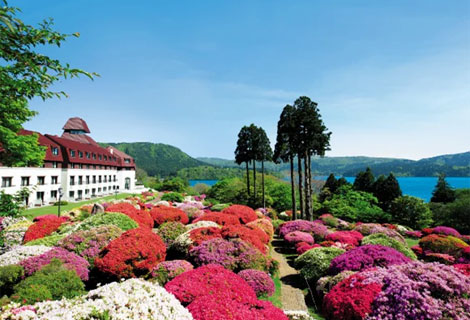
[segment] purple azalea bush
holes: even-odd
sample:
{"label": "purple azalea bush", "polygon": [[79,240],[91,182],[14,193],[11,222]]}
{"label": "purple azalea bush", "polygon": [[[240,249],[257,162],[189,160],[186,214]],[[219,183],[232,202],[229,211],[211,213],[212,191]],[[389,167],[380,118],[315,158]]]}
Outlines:
{"label": "purple azalea bush", "polygon": [[451,236],[459,237],[461,236],[459,232],[455,229],[450,227],[442,226],[438,226],[432,229],[432,234],[452,235]]}
{"label": "purple azalea bush", "polygon": [[299,242],[305,242],[311,245],[314,244],[314,239],[312,235],[308,233],[300,231],[294,231],[285,235],[284,240],[288,242],[290,244],[295,244]]}
{"label": "purple azalea bush", "polygon": [[470,319],[470,279],[452,267],[437,263],[425,263],[414,261],[409,263],[362,272],[365,278],[364,283],[377,283],[382,284],[382,290],[372,304],[372,310],[367,319],[387,320],[398,319],[454,319],[459,320]]}
{"label": "purple azalea bush", "polygon": [[380,245],[365,245],[353,249],[342,254],[334,258],[331,262],[329,269],[329,274],[337,274],[343,271],[349,270],[352,271],[360,271],[375,267],[387,267],[392,265],[408,263],[412,260],[400,252],[392,248]]}
{"label": "purple azalea bush", "polygon": [[28,258],[20,262],[20,264],[24,269],[26,275],[29,276],[51,262],[51,260],[55,258],[60,260],[64,263],[64,267],[70,270],[75,270],[78,276],[84,281],[88,280],[89,270],[88,271],[89,263],[85,259],[77,255],[62,248],[56,247],[40,255]]}
{"label": "purple azalea bush", "polygon": [[310,221],[304,220],[293,220],[295,221],[290,221],[283,223],[280,227],[279,231],[279,235],[284,238],[287,234],[296,231],[300,231],[312,234],[314,236],[315,240],[320,241],[324,239],[329,233],[328,229],[325,225],[318,223]]}
{"label": "purple azalea bush", "polygon": [[269,275],[265,272],[257,270],[252,269],[248,269],[242,271],[237,274],[247,282],[250,287],[252,287],[258,297],[263,296],[271,296],[275,291],[275,285],[273,281]]}
{"label": "purple azalea bush", "polygon": [[219,238],[214,238],[203,242],[189,251],[189,256],[196,266],[200,266],[210,264],[217,264],[221,265],[227,269],[234,271],[249,269],[267,270],[268,266],[268,261],[261,252],[246,242],[239,239],[226,240]]}
{"label": "purple azalea bush", "polygon": [[406,245],[406,242],[402,235],[397,231],[383,226],[379,224],[371,223],[364,223],[357,225],[354,229],[354,230],[359,232],[364,236],[365,236],[378,233],[382,233],[388,236],[389,237],[401,242]]}

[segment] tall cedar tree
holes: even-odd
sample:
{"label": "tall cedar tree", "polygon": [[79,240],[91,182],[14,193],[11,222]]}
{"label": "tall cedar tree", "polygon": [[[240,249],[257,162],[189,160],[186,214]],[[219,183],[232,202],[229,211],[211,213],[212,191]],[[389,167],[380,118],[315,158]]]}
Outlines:
{"label": "tall cedar tree", "polygon": [[445,179],[445,174],[441,174],[439,177],[431,198],[430,202],[449,203],[455,201],[456,197],[456,194],[454,189],[449,185]]}
{"label": "tall cedar tree", "polygon": [[283,110],[280,116],[277,127],[277,135],[274,153],[273,157],[273,161],[277,163],[284,162],[290,162],[290,168],[291,193],[292,203],[292,208],[293,220],[297,219],[297,212],[295,190],[294,161],[296,155],[295,148],[295,133],[296,128],[295,117],[295,111],[294,107],[290,105],[286,105]]}
{"label": "tall cedar tree", "polygon": [[62,79],[71,78],[83,75],[93,79],[94,73],[89,73],[79,69],[72,68],[67,64],[63,64],[58,60],[44,55],[43,46],[60,46],[70,36],[79,37],[79,33],[69,35],[52,30],[53,19],[45,20],[36,27],[26,24],[16,17],[20,9],[9,6],[6,1],[0,0],[0,60],[2,60],[0,68],[0,144],[3,150],[0,154],[0,162],[5,166],[41,166],[46,150],[38,144],[38,135],[18,135],[23,123],[32,119],[38,113],[29,109],[29,100],[38,97],[44,100],[55,97],[67,96],[64,91],[56,92],[49,89],[52,85]]}
{"label": "tall cedar tree", "polygon": [[245,162],[246,166],[246,173],[247,195],[250,199],[250,183],[249,164],[252,160],[251,155],[251,143],[250,139],[251,139],[250,131],[249,127],[245,126],[241,128],[238,137],[237,146],[235,152],[235,162],[239,165]]}
{"label": "tall cedar tree", "polygon": [[254,141],[255,141],[254,146],[255,151],[256,149],[255,158],[256,161],[261,161],[262,173],[262,203],[264,209],[265,207],[265,184],[264,180],[265,176],[264,163],[266,161],[272,161],[273,152],[271,148],[269,139],[266,134],[265,130],[261,127],[258,127],[256,135]]}
{"label": "tall cedar tree", "polygon": [[338,181],[333,173],[330,173],[323,187],[323,189],[325,189],[327,188],[332,194],[335,193],[338,187]]}
{"label": "tall cedar tree", "polygon": [[356,177],[353,185],[355,189],[359,191],[372,192],[374,191],[374,185],[375,179],[370,167],[367,167],[366,172],[362,171],[358,173]]}
{"label": "tall cedar tree", "polygon": [[373,186],[374,195],[376,196],[382,209],[388,211],[392,202],[398,197],[402,196],[402,192],[398,182],[393,173],[390,173],[388,177],[386,178],[382,175],[376,180]]}

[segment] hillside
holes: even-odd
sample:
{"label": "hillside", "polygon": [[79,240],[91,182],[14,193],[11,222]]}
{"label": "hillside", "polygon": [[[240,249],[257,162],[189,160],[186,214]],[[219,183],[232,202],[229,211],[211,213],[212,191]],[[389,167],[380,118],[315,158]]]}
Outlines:
{"label": "hillside", "polygon": [[149,176],[159,176],[164,177],[170,175],[175,175],[181,169],[202,166],[207,166],[207,164],[191,157],[179,149],[173,146],[159,143],[139,142],[133,143],[102,143],[102,145],[111,145],[128,154],[134,158],[138,167],[146,171]]}

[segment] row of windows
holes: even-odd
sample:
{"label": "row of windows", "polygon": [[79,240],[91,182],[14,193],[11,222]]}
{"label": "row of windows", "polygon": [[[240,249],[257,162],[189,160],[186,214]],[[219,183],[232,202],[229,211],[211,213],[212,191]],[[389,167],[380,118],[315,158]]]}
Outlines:
{"label": "row of windows", "polygon": [[70,168],[79,169],[102,169],[106,170],[110,169],[114,169],[117,167],[98,165],[93,165],[87,164],[89,165],[75,163],[71,163],[70,166]]}
{"label": "row of windows", "polygon": [[[97,183],[108,182],[116,182],[117,180],[116,175],[108,175],[110,176],[104,175],[105,176],[98,175],[100,176],[93,175],[92,177],[91,175],[91,180],[93,184]],[[84,181],[83,176],[78,176],[78,185],[82,185]],[[71,176],[70,179],[70,185],[75,185],[75,176]],[[90,177],[88,174],[86,177],[85,175],[85,184],[90,184]]]}
{"label": "row of windows", "polygon": [[[94,153],[85,152],[85,155],[82,151],[78,151],[78,158],[83,158],[84,156],[84,154],[87,159],[91,159],[95,160],[98,158],[101,162],[101,160],[108,161],[116,162],[118,158],[109,156],[109,159],[107,155],[103,155]],[[70,156],[73,158],[77,157],[76,156],[76,151],[74,150],[70,150]]]}
{"label": "row of windows", "polygon": [[[13,186],[12,181],[13,181],[13,177],[2,177],[2,185],[1,183],[2,188],[12,187]],[[21,186],[30,186],[31,177],[27,176],[22,176],[21,179]],[[46,183],[46,177],[44,176],[38,176],[37,179],[37,185],[45,185]],[[58,184],[58,176],[51,176],[51,185]]]}
{"label": "row of windows", "polygon": [[75,199],[75,195],[77,195],[76,199],[79,200],[83,198],[84,194],[86,198],[87,197],[89,196],[91,191],[91,196],[96,196],[96,193],[107,192],[115,191],[119,190],[119,186],[113,185],[115,186],[110,186],[108,187],[87,189],[83,190],[73,191],[69,191],[69,198],[74,199]]}

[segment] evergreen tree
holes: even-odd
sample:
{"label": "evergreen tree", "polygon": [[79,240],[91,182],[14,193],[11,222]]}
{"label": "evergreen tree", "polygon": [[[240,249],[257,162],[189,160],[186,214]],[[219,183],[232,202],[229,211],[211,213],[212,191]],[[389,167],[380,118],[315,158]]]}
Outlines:
{"label": "evergreen tree", "polygon": [[402,196],[402,192],[398,182],[393,173],[390,173],[388,177],[384,179],[381,175],[374,184],[374,195],[376,195],[383,210],[388,210],[393,200],[401,196]]}
{"label": "evergreen tree", "polygon": [[235,152],[235,162],[240,165],[245,161],[246,167],[246,177],[247,191],[248,199],[250,196],[250,183],[249,166],[249,162],[251,162],[251,149],[250,142],[251,136],[249,127],[245,126],[241,128],[241,129],[238,135],[237,146]]}
{"label": "evergreen tree", "polygon": [[338,187],[338,181],[333,173],[330,173],[323,187],[323,189],[329,188],[328,189],[331,193],[335,193]]}
{"label": "evergreen tree", "polygon": [[367,167],[366,171],[364,172],[362,171],[358,173],[354,182],[353,187],[357,190],[359,191],[372,192],[374,191],[374,185],[375,179],[370,167]]}
{"label": "evergreen tree", "polygon": [[337,190],[341,187],[346,185],[350,185],[350,183],[343,177],[341,177],[341,178],[337,180]]}
{"label": "evergreen tree", "polygon": [[445,175],[441,174],[438,179],[438,181],[433,192],[432,197],[430,201],[432,202],[447,203],[455,201],[456,197],[456,194],[454,189],[449,185],[445,179]]}
{"label": "evergreen tree", "polygon": [[264,166],[264,162],[272,160],[273,152],[271,148],[269,139],[266,134],[266,133],[262,127],[258,127],[255,139],[255,144],[254,149],[256,150],[255,157],[255,161],[261,161],[262,171],[262,203],[264,208],[266,203],[265,198],[265,185],[264,181],[265,175]]}

